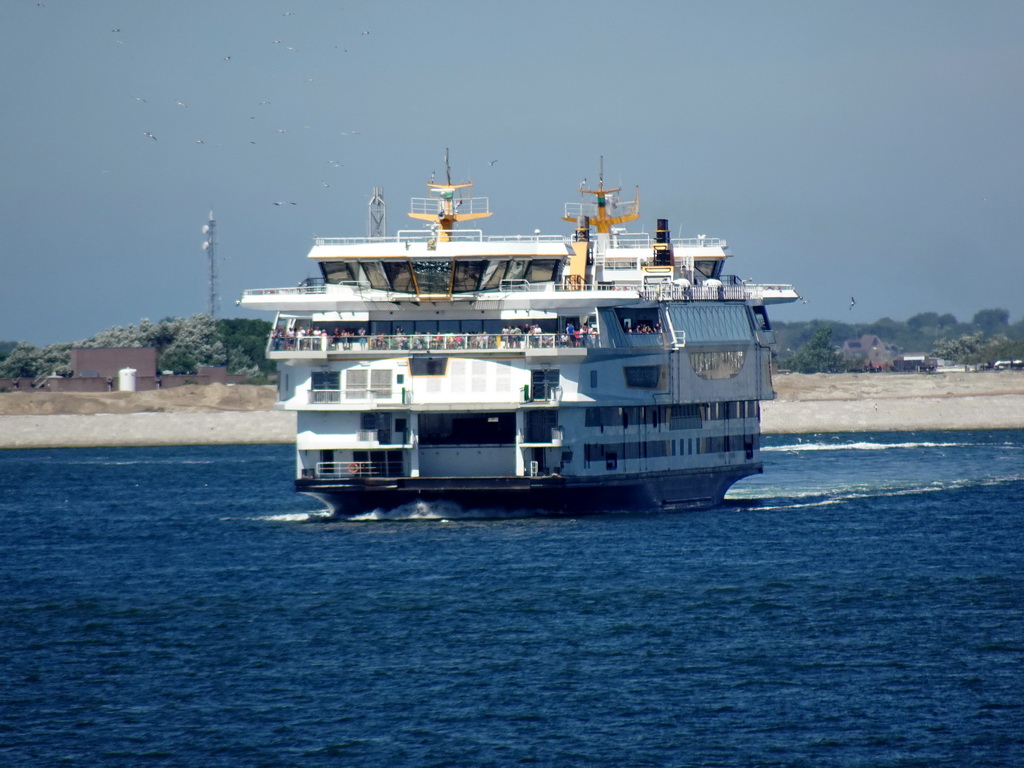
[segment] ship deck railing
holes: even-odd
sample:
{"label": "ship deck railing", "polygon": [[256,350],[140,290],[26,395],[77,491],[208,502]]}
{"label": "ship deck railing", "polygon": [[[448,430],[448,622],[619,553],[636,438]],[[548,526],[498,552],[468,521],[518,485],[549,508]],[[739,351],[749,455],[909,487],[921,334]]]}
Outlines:
{"label": "ship deck railing", "polygon": [[318,462],[312,470],[314,475],[318,479],[340,479],[350,477],[401,477],[404,473],[402,461],[365,461],[339,462],[333,461],[331,462]]}
{"label": "ship deck railing", "polygon": [[[397,387],[384,386],[373,388],[361,388],[311,389],[307,391],[306,404],[331,406],[356,403],[365,408],[384,406],[411,405],[414,401],[413,390],[408,387]],[[519,389],[518,404],[543,407],[562,403],[563,389],[559,386],[550,386],[532,389],[528,385]],[[363,441],[379,439],[370,436],[371,432],[376,435],[378,430],[362,430],[358,439]]]}
{"label": "ship deck railing", "polygon": [[338,353],[345,352],[392,352],[399,351],[429,353],[446,352],[515,351],[598,347],[600,337],[596,334],[581,334],[578,339],[565,333],[449,333],[351,335],[338,337],[316,335],[291,338],[274,335],[270,338],[267,353],[290,352]]}
{"label": "ship deck railing", "polygon": [[[412,243],[429,243],[437,240],[438,234],[428,230],[399,230],[395,236],[365,237],[314,237],[314,246],[344,246],[389,243],[399,244]],[[571,238],[560,234],[500,235],[485,235],[481,229],[459,229],[450,231],[446,236],[450,242],[495,242],[536,243],[568,243]]]}
{"label": "ship deck railing", "polygon": [[[531,293],[597,291],[636,291],[640,299],[664,301],[704,301],[727,300],[760,301],[770,292],[796,292],[792,284],[754,284],[746,283],[714,285],[685,285],[666,280],[657,283],[635,281],[584,283],[567,279],[557,283],[532,283],[523,279],[502,280],[495,294],[527,292]],[[301,286],[244,290],[243,297],[302,296],[323,295],[336,286],[354,293],[362,300],[400,301],[413,299],[416,295],[403,292],[382,291],[362,282],[348,282],[329,285],[317,280]],[[492,297],[492,292],[470,292],[454,298],[477,300]],[[621,268],[606,266],[607,271],[616,271]],[[622,270],[629,268],[623,264]]]}

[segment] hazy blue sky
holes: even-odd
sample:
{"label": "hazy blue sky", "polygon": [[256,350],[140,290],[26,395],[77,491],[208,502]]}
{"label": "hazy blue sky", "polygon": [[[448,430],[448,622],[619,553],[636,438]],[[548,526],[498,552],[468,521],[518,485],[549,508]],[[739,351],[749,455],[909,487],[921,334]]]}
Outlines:
{"label": "hazy blue sky", "polygon": [[1019,320],[1024,271],[1020,231],[1024,198],[1024,3],[1019,0],[657,1],[281,0],[2,0],[0,11],[2,205],[0,209],[0,339],[42,344],[83,339],[111,326],[206,311],[209,278],[200,229],[213,208],[218,224],[220,316],[261,316],[237,310],[234,302],[245,288],[293,285],[313,272],[304,260],[313,236],[364,235],[371,188],[383,186],[391,232],[404,225],[408,199],[421,196],[449,146],[454,176],[472,179],[495,213],[484,225],[489,233],[568,232],[560,217],[584,177],[594,180],[603,154],[607,182],[640,189],[644,227],[667,216],[675,236],[703,234],[728,238],[732,273],[761,282],[794,283],[808,301],[775,310],[776,320],[825,319],[864,321],[935,311],[967,320],[980,309],[1003,307]]}

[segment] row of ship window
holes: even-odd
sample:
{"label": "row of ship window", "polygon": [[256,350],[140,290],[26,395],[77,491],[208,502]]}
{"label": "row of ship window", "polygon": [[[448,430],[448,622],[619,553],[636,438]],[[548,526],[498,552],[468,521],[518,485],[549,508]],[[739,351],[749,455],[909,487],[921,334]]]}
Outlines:
{"label": "row of ship window", "polygon": [[751,418],[759,416],[759,402],[755,400],[730,401],[653,406],[617,406],[587,407],[585,414],[585,427],[620,427],[627,428],[631,426],[642,425],[657,427],[667,423],[669,429],[685,429],[700,428],[706,421]]}
{"label": "row of ship window", "polygon": [[606,443],[588,443],[584,445],[584,466],[589,469],[592,463],[604,463],[607,469],[616,469],[618,461],[722,453],[743,451],[748,459],[752,459],[754,451],[758,448],[759,438],[758,434],[744,434],[694,438],[683,438],[676,440],[662,440]]}

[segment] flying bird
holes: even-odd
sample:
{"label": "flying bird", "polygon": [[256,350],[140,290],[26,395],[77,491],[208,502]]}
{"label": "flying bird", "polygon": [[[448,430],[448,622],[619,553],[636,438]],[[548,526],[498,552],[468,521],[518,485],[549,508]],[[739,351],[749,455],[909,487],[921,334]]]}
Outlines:
{"label": "flying bird", "polygon": [[297,203],[293,202],[287,202],[279,201],[274,203],[275,206],[290,205],[297,205]]}
{"label": "flying bird", "polygon": [[155,141],[157,138],[151,133],[147,131],[148,132],[144,132],[144,135],[149,138]]}
{"label": "flying bird", "polygon": [[855,298],[851,296],[850,302],[849,309],[852,310],[856,303],[856,299]]}
{"label": "flying bird", "polygon": [[489,162],[489,166],[492,166],[498,162],[498,160],[493,160]]}

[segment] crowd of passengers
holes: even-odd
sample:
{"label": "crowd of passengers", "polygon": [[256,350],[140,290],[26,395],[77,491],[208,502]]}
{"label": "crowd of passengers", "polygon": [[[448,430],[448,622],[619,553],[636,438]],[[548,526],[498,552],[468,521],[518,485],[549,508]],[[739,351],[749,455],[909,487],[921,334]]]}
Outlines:
{"label": "crowd of passengers", "polygon": [[[271,330],[271,350],[349,350],[353,349],[388,350],[481,349],[539,347],[599,347],[599,331],[589,323],[576,325],[570,321],[562,332],[546,332],[538,325],[506,326],[498,333],[447,332],[439,333],[423,332],[405,333],[399,325],[393,334],[369,334],[364,326],[354,330],[335,326],[329,334],[327,329],[301,325],[289,328],[282,327]],[[629,334],[661,334],[661,324],[659,319],[652,325],[646,322],[623,322],[623,330]]]}
{"label": "crowd of passengers", "polygon": [[276,328],[271,331],[271,350],[347,350],[356,349],[385,350],[474,349],[560,347],[598,347],[599,334],[596,328],[587,323],[576,326],[570,321],[563,332],[553,333],[544,331],[539,325],[507,326],[499,333],[457,333],[453,332],[435,333],[405,333],[399,326],[394,334],[368,334],[364,326],[354,330],[335,327],[330,334],[326,328],[300,326],[289,328]]}

